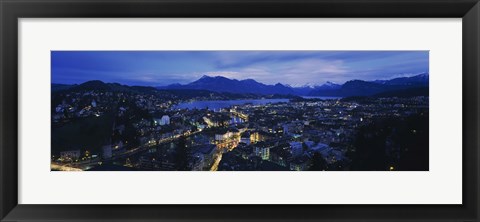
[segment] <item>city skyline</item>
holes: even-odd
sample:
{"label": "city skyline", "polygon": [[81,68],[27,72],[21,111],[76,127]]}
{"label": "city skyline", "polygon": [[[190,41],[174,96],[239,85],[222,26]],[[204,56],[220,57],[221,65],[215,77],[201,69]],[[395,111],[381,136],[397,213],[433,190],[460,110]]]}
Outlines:
{"label": "city skyline", "polygon": [[[53,51],[51,61],[51,171],[60,171],[429,171],[429,88],[428,51],[128,51]],[[310,87],[299,87],[306,84]]]}
{"label": "city skyline", "polygon": [[52,83],[69,84],[79,84],[93,79],[108,82],[115,82],[127,85],[162,86],[179,83],[186,84],[194,81],[205,75],[210,76],[222,76],[232,79],[252,79],[265,84],[283,83],[295,87],[306,85],[320,85],[328,81],[341,84],[352,79],[359,79],[367,81],[390,79],[398,77],[407,77],[422,73],[428,73],[428,51],[51,51]]}

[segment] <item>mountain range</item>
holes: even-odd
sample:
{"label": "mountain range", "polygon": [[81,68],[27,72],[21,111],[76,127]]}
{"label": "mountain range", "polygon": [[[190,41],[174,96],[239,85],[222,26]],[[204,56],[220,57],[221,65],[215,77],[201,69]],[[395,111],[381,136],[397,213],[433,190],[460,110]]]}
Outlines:
{"label": "mountain range", "polygon": [[341,85],[330,82],[317,86],[308,85],[300,87],[293,87],[279,83],[272,85],[263,84],[252,79],[239,80],[218,76],[213,77],[204,75],[200,79],[184,85],[178,83],[166,86],[157,87],[157,89],[180,89],[207,90],[217,92],[225,92],[241,94],[245,93],[267,95],[273,94],[307,96],[339,96],[343,97],[354,96],[368,96],[391,91],[406,90],[412,88],[428,88],[429,78],[428,72],[409,77],[403,77],[386,80],[377,80],[373,81],[355,80],[348,81]]}
{"label": "mountain range", "polygon": [[429,76],[427,72],[416,76],[395,78],[388,80],[377,80],[373,81],[355,80],[348,81],[343,84],[336,84],[331,82],[327,82],[322,85],[307,85],[299,87],[294,87],[279,83],[272,85],[263,84],[252,79],[239,80],[226,78],[221,76],[204,76],[197,80],[184,85],[180,84],[174,84],[166,86],[157,87],[135,86],[129,86],[116,83],[105,83],[98,80],[94,80],[79,84],[72,85],[62,84],[52,84],[51,88],[53,92],[68,90],[98,90],[128,92],[155,93],[163,92],[167,93],[184,94],[208,94],[208,92],[221,93],[231,97],[259,95],[264,96],[280,95],[299,96],[329,96],[342,97],[359,96],[390,95],[400,93],[404,95],[428,94]]}
{"label": "mountain range", "polygon": [[295,94],[294,88],[278,83],[274,85],[267,85],[256,81],[252,79],[239,80],[226,78],[227,77],[218,76],[212,77],[204,75],[204,76],[197,80],[188,84],[184,85],[178,84],[174,84],[164,87],[156,87],[162,89],[200,89],[213,91],[220,92],[241,93],[241,94],[245,93],[260,94],[264,95],[271,94]]}

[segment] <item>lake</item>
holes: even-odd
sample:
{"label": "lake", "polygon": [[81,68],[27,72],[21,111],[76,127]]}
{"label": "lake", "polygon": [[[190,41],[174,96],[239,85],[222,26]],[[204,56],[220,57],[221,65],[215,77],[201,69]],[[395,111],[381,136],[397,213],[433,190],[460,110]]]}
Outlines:
{"label": "lake", "polygon": [[344,97],[340,97],[326,96],[302,96],[302,98],[307,99],[315,99],[330,100],[334,100],[341,99]]}
{"label": "lake", "polygon": [[203,109],[207,108],[211,110],[218,111],[219,109],[226,108],[236,105],[246,105],[244,104],[262,105],[272,103],[289,102],[289,99],[254,99],[250,100],[221,100],[201,101],[197,101],[181,103],[174,106],[173,109]]}

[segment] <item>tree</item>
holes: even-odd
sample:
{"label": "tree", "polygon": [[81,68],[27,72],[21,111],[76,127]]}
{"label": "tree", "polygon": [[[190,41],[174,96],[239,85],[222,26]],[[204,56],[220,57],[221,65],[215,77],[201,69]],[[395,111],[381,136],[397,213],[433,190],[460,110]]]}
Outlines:
{"label": "tree", "polygon": [[187,146],[186,145],[186,138],[183,136],[181,136],[178,140],[176,144],[176,148],[175,159],[176,169],[180,171],[185,171],[190,170],[188,164],[190,157],[189,151]]}
{"label": "tree", "polygon": [[359,129],[353,144],[354,149],[350,156],[352,160],[351,170],[362,170],[366,171],[371,170],[377,171],[384,170],[388,170],[390,166],[395,166],[396,170],[428,170],[429,162],[429,131],[428,112],[427,114],[413,115],[402,119],[394,118],[380,119],[370,124]]}
{"label": "tree", "polygon": [[384,124],[384,123],[377,122],[367,126],[362,127],[358,132],[354,144],[355,150],[352,159],[352,170],[369,171],[378,171],[385,170],[387,166],[387,162],[386,151],[385,143],[388,129],[391,124],[389,121],[384,121],[389,123]]}
{"label": "tree", "polygon": [[327,170],[327,163],[323,157],[319,152],[315,152],[313,155],[312,160],[312,162],[309,169],[311,171],[320,171]]}

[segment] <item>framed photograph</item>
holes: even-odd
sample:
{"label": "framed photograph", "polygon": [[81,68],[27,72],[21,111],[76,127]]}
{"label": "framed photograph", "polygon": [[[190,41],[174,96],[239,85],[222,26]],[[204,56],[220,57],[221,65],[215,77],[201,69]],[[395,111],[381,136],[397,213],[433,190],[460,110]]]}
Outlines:
{"label": "framed photograph", "polygon": [[244,221],[357,221],[374,220],[397,221],[479,221],[479,97],[479,44],[480,6],[477,0],[354,1],[332,0],[297,1],[285,0],[261,1],[166,1],[162,0],[132,1],[48,0],[26,1],[1,1],[0,149],[1,153],[0,221],[147,221]]}

